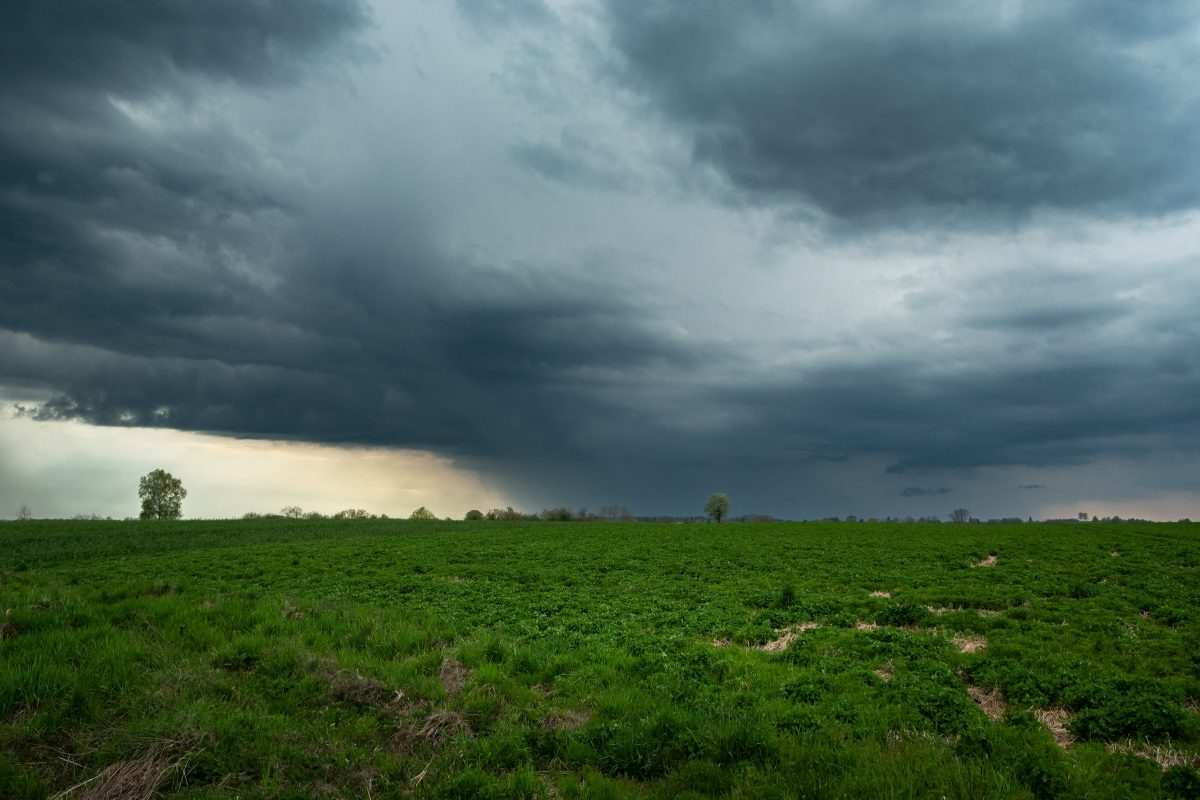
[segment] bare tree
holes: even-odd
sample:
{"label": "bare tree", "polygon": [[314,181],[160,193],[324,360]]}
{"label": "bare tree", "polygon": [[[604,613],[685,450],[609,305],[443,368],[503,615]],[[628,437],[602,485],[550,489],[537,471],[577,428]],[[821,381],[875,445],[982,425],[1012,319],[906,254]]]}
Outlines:
{"label": "bare tree", "polygon": [[20,521],[27,521],[32,519],[32,512],[30,508],[27,504],[22,504],[17,513],[16,519]]}
{"label": "bare tree", "polygon": [[950,521],[954,523],[965,523],[969,521],[970,517],[970,513],[968,509],[959,507],[953,510],[950,515]]}

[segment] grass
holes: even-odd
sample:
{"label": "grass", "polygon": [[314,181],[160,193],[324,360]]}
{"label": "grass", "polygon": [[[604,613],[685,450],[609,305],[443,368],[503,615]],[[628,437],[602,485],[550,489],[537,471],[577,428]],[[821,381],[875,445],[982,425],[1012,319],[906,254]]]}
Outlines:
{"label": "grass", "polygon": [[251,797],[528,797],[1196,797],[1200,683],[1200,525],[992,525],[782,524],[712,526],[463,522],[249,520],[221,522],[30,522],[0,524],[0,609],[9,610],[0,640],[0,797]]}

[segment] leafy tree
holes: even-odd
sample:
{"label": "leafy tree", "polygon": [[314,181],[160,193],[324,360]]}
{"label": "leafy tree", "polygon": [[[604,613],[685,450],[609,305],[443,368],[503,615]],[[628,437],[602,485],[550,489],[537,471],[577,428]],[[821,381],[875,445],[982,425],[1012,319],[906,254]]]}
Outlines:
{"label": "leafy tree", "polygon": [[472,509],[467,512],[465,516],[465,521],[476,521],[484,519],[484,513],[477,509]]}
{"label": "leafy tree", "polygon": [[729,498],[724,492],[716,492],[711,494],[704,506],[704,510],[709,517],[719,524],[724,517],[728,515],[731,505]]}
{"label": "leafy tree", "polygon": [[187,496],[187,490],[183,488],[181,481],[163,469],[156,469],[139,479],[139,497],[141,501],[140,519],[180,519],[182,515],[181,507],[183,499]]}
{"label": "leafy tree", "polygon": [[969,521],[970,517],[970,513],[968,509],[964,508],[956,508],[951,512],[950,521],[954,523],[965,523]]}
{"label": "leafy tree", "polygon": [[423,506],[422,506],[412,512],[409,517],[410,520],[435,520],[436,518],[435,514],[431,511]]}

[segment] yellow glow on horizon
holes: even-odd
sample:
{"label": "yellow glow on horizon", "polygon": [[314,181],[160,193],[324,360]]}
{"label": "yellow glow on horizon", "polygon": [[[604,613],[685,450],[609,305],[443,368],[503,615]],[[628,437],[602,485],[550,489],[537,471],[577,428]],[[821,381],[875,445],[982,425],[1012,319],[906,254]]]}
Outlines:
{"label": "yellow glow on horizon", "polygon": [[461,518],[468,509],[507,505],[506,499],[477,473],[457,467],[451,459],[426,451],[332,446],[295,442],[238,439],[164,429],[103,427],[76,422],[46,421],[0,417],[0,513],[0,518],[13,515],[22,502],[30,505],[36,517],[60,517],[91,513],[118,518],[138,515],[137,480],[152,469],[163,468],[180,478],[188,492],[183,508],[185,517],[237,517],[248,511],[274,512],[291,505],[328,514],[347,508],[362,508],[373,513],[405,518],[416,507],[425,506],[441,517]]}

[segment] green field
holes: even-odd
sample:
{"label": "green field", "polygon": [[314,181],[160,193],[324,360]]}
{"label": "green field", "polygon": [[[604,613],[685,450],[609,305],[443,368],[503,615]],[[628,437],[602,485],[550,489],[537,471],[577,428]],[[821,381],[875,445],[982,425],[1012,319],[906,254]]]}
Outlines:
{"label": "green field", "polygon": [[499,797],[1196,797],[1200,728],[1200,524],[934,525],[823,523],[702,526],[649,524],[247,520],[219,522],[29,522],[0,524],[0,785],[0,797],[148,797]]}

